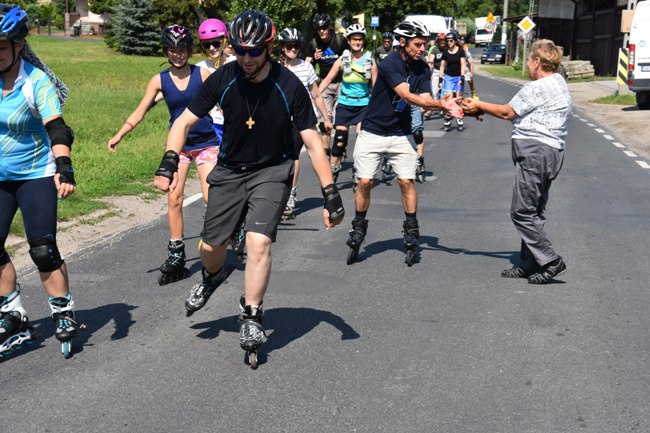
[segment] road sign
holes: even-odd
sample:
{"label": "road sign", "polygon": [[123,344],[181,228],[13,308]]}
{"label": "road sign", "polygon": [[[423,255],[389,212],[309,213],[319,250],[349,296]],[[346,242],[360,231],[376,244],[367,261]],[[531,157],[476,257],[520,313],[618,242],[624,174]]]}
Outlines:
{"label": "road sign", "polygon": [[379,25],[379,16],[371,16],[371,27],[378,27]]}
{"label": "road sign", "polygon": [[489,12],[488,17],[487,15],[486,21],[487,23],[491,23],[495,22],[495,19],[492,13],[493,12]]}
{"label": "road sign", "polygon": [[527,34],[536,26],[534,22],[527,16],[526,15],[518,24],[518,28],[522,30],[525,34]]}
{"label": "road sign", "polygon": [[495,27],[493,22],[486,22],[485,26],[485,30],[490,33],[492,33],[494,31]]}

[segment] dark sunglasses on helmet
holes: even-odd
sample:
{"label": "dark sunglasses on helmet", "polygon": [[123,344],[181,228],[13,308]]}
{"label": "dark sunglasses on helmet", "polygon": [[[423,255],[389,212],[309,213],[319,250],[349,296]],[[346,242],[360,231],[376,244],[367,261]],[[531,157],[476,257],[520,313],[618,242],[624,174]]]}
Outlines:
{"label": "dark sunglasses on helmet", "polygon": [[288,50],[297,49],[299,50],[300,48],[300,43],[285,43],[284,46],[284,48]]}
{"label": "dark sunglasses on helmet", "polygon": [[211,47],[217,48],[221,48],[223,41],[222,37],[221,39],[215,39],[202,41],[201,44],[202,48],[207,50]]}
{"label": "dark sunglasses on helmet", "polygon": [[236,54],[240,56],[244,56],[247,54],[251,56],[252,57],[257,57],[261,55],[262,53],[266,51],[266,47],[261,48],[247,49],[239,47],[233,47]]}

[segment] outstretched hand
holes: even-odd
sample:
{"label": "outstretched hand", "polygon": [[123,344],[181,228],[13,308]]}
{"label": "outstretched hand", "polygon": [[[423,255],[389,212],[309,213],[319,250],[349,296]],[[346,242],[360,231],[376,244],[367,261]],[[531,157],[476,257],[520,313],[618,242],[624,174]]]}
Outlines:
{"label": "outstretched hand", "polygon": [[476,99],[470,98],[466,98],[462,100],[461,106],[463,111],[466,116],[475,117],[482,122],[482,118],[479,116],[482,116],[486,113],[480,109],[480,101]]}
{"label": "outstretched hand", "polygon": [[462,98],[452,98],[451,94],[447,94],[440,100],[442,108],[445,111],[451,116],[455,118],[459,118],[459,119],[464,117],[464,113],[459,104]]}

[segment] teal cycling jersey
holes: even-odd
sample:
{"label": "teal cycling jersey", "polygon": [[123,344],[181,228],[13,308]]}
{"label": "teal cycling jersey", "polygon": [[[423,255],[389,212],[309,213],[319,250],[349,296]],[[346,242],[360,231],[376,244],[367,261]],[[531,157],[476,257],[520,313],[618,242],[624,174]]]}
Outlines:
{"label": "teal cycling jersey", "polygon": [[[0,181],[36,179],[55,175],[56,168],[49,138],[43,123],[43,119],[62,114],[61,107],[55,88],[45,73],[22,58],[20,68],[12,91],[0,100]],[[4,81],[0,76],[0,84],[4,85]]]}

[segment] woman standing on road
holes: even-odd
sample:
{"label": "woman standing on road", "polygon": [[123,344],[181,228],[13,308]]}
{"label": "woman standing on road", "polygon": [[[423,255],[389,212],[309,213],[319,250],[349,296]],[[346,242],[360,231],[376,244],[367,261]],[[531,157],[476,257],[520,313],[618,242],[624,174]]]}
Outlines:
{"label": "woman standing on road", "polygon": [[[281,43],[281,50],[280,62],[297,76],[310,93],[313,103],[325,120],[324,124],[326,132],[329,133],[333,126],[328,117],[325,105],[317,85],[318,78],[311,63],[307,63],[302,59],[298,58],[302,40],[302,35],[296,28],[286,28],[279,35],[279,39]],[[283,216],[284,218],[289,219],[293,218],[297,191],[297,181],[299,173],[299,155],[304,144],[297,128],[294,125],[293,136],[295,149],[294,174],[292,187]]]}
{"label": "woman standing on road", "polygon": [[[143,98],[134,112],[129,116],[120,130],[108,143],[108,150],[115,153],[117,146],[125,135],[132,131],[143,119],[146,113],[155,105],[161,94],[167,105],[170,113],[170,127],[178,116],[183,112],[202,84],[210,75],[210,70],[186,63],[192,54],[193,40],[190,30],[179,25],[172,25],[163,30],[161,40],[165,54],[171,66],[160,73],[153,76],[149,82]],[[204,199],[207,203],[208,185],[206,181],[207,176],[217,163],[218,151],[220,142],[213,128],[212,118],[207,114],[191,130],[181,153],[178,174],[178,187],[168,193],[168,219],[170,238],[168,245],[169,254],[167,260],[159,267],[162,273],[158,281],[161,286],[189,276],[189,272],[185,267],[185,252],[183,238],[183,216],[182,211],[184,187],[191,161],[195,161]]]}
{"label": "woman standing on road", "polygon": [[[461,96],[461,91],[466,71],[466,58],[465,51],[458,46],[458,34],[453,30],[446,35],[447,48],[443,53],[441,58],[439,74],[439,86],[441,90],[440,95],[441,97],[450,92],[454,98]],[[447,131],[451,125],[451,117],[445,116],[443,127]],[[464,124],[461,118],[456,119],[459,130],[463,130]]]}
{"label": "woman standing on road", "polygon": [[511,218],[522,239],[521,246],[520,263],[502,272],[501,276],[507,278],[526,278],[530,284],[545,284],[566,271],[566,265],[563,260],[555,251],[544,229],[545,219],[544,211],[549,198],[550,187],[562,168],[569,115],[572,109],[572,101],[564,78],[557,71],[562,61],[562,50],[549,40],[537,40],[532,46],[527,62],[529,76],[532,81],[524,86],[507,105],[499,105],[468,98],[463,101],[463,108],[467,115],[478,115],[485,113],[513,122],[514,128],[512,135],[512,156],[516,169],[511,208]]}
{"label": "woman standing on road", "polygon": [[74,302],[70,293],[67,268],[57,246],[57,198],[64,199],[74,193],[76,188],[70,153],[74,137],[72,130],[63,121],[61,106],[67,97],[67,89],[30,49],[25,40],[29,31],[27,14],[19,6],[3,4],[0,8],[0,77],[3,86],[0,104],[0,267],[0,357],[34,338],[34,330],[28,324],[28,317],[22,304],[16,271],[4,246],[11,223],[19,207],[22,215],[31,258],[37,267],[48,298],[55,326],[55,337],[61,341],[64,355],[69,358],[71,341],[78,329],[73,312]]}

